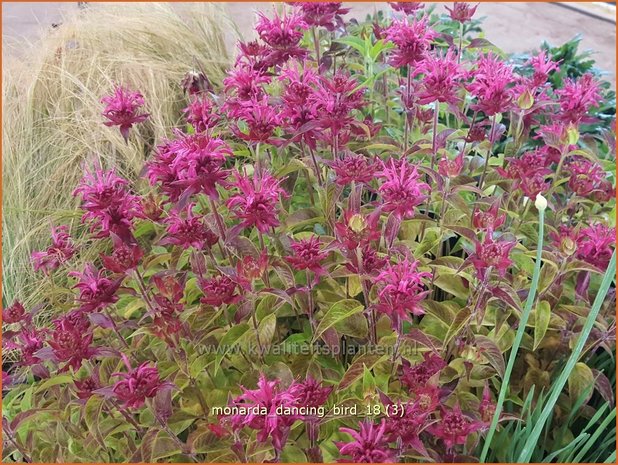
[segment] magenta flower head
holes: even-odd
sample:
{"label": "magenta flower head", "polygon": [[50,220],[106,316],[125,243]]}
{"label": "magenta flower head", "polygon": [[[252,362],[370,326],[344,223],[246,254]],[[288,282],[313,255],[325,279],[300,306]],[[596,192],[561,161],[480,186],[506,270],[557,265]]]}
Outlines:
{"label": "magenta flower head", "polygon": [[115,373],[111,375],[123,378],[115,383],[112,389],[114,396],[127,407],[132,408],[140,408],[145,402],[146,398],[153,398],[162,387],[170,383],[164,383],[160,378],[158,368],[149,366],[151,362],[144,362],[137,368],[133,369],[125,355],[123,353],[123,359],[129,373]]}
{"label": "magenta flower head", "polygon": [[302,20],[310,27],[325,27],[328,31],[333,31],[337,25],[342,25],[343,21],[341,17],[351,10],[348,8],[342,8],[342,3],[338,2],[289,2],[293,6],[299,8],[302,16]]}
{"label": "magenta flower head", "polygon": [[18,364],[24,366],[30,366],[39,364],[42,360],[35,354],[44,347],[45,332],[34,328],[26,329],[24,328],[17,334],[16,339],[17,340],[13,345],[13,347],[19,350]]}
{"label": "magenta flower head", "polygon": [[246,102],[234,112],[234,118],[243,122],[246,127],[246,131],[242,129],[237,125],[231,127],[233,134],[245,141],[256,143],[267,143],[276,145],[280,142],[273,138],[276,129],[281,125],[282,121],[280,113],[278,108],[268,103],[268,97],[264,97],[263,100]]}
{"label": "magenta flower head", "polygon": [[472,83],[468,85],[468,89],[472,95],[476,97],[477,103],[471,106],[473,109],[484,112],[486,116],[492,116],[498,113],[502,113],[510,110],[514,94],[511,85],[514,81],[512,69],[508,66],[498,57],[490,52],[478,59],[476,70],[472,72],[474,79]]}
{"label": "magenta flower head", "polygon": [[82,217],[82,222],[91,221],[91,231],[98,231],[97,237],[107,237],[113,232],[123,240],[129,242],[133,239],[132,230],[134,219],[143,217],[140,201],[138,197],[129,193],[126,180],[117,176],[114,170],[103,171],[97,164],[93,172],[86,172],[79,185],[73,192],[74,197],[78,195],[82,198],[81,208],[86,212]]}
{"label": "magenta flower head", "polygon": [[84,271],[82,273],[75,271],[68,274],[79,279],[79,281],[74,287],[80,291],[77,300],[80,305],[79,310],[83,312],[93,312],[98,311],[118,301],[119,297],[115,294],[121,284],[123,277],[112,279],[106,277],[101,270],[97,270],[94,265],[90,263],[85,265]]}
{"label": "magenta flower head", "polygon": [[488,270],[492,269],[497,271],[500,277],[504,277],[508,268],[512,263],[509,257],[511,250],[516,246],[517,242],[513,240],[496,240],[488,233],[483,242],[475,241],[475,252],[469,258],[476,269],[479,279],[486,279]]}
{"label": "magenta flower head", "polygon": [[429,426],[428,431],[442,440],[449,451],[455,446],[465,444],[468,436],[482,429],[484,425],[481,421],[474,420],[462,413],[460,406],[457,403],[451,410],[441,406],[441,420]]}
{"label": "magenta flower head", "polygon": [[391,8],[395,11],[401,12],[407,15],[411,15],[424,8],[424,3],[420,2],[388,2]]}
{"label": "magenta flower head", "polygon": [[28,322],[30,319],[30,315],[20,301],[16,300],[9,306],[2,309],[2,324],[11,324],[23,322]]}
{"label": "magenta flower head", "polygon": [[420,64],[420,68],[425,76],[423,79],[423,86],[419,98],[419,104],[425,104],[437,101],[455,105],[460,99],[457,93],[459,89],[459,82],[463,76],[463,72],[458,63],[451,49],[442,56],[428,54]]}
{"label": "magenta flower head", "polygon": [[570,174],[568,185],[569,189],[579,196],[586,197],[598,190],[605,184],[607,175],[601,166],[582,157],[578,157],[570,162],[567,166],[567,170]]}
{"label": "magenta flower head", "polygon": [[412,366],[408,360],[404,359],[403,358],[400,375],[400,382],[404,385],[412,392],[419,394],[421,389],[426,386],[430,378],[440,372],[448,364],[438,355],[433,353],[427,352],[423,354],[423,361]]}
{"label": "magenta flower head", "polygon": [[472,225],[479,230],[488,231],[490,234],[497,230],[506,220],[506,214],[499,214],[499,201],[494,201],[486,212],[475,206],[472,217]]}
{"label": "magenta flower head", "polygon": [[280,17],[276,12],[271,20],[262,13],[258,13],[258,21],[256,27],[259,36],[266,44],[272,48],[272,53],[269,60],[272,65],[280,65],[286,62],[290,58],[302,58],[307,54],[307,50],[303,49],[299,44],[303,36],[303,32],[308,26],[297,11],[290,14],[284,12]]}
{"label": "magenta flower head", "polygon": [[612,248],[615,247],[616,235],[616,229],[605,226],[601,224],[597,224],[581,230],[577,238],[577,257],[604,270],[607,268],[613,252]]}
{"label": "magenta flower head", "polygon": [[232,184],[241,192],[228,199],[227,205],[235,216],[241,220],[241,226],[244,228],[255,226],[261,233],[266,233],[270,228],[279,226],[278,211],[278,205],[281,197],[288,197],[288,195],[280,186],[282,180],[276,178],[266,172],[262,172],[261,176],[255,173],[251,178],[236,171],[236,182]]}
{"label": "magenta flower head", "polygon": [[277,410],[294,407],[298,402],[300,389],[298,384],[293,383],[286,389],[280,388],[278,380],[268,381],[265,375],[261,374],[257,384],[257,390],[249,390],[241,386],[243,393],[232,401],[233,405],[247,408],[251,413],[244,415],[232,415],[230,419],[233,429],[237,431],[245,426],[257,431],[257,440],[263,443],[270,439],[278,457],[286,443],[293,423],[302,417],[294,414],[283,415]]}
{"label": "magenta flower head", "polygon": [[438,165],[438,172],[443,176],[451,178],[454,178],[460,175],[464,165],[464,153],[460,152],[454,159],[450,159],[445,155],[439,160]]}
{"label": "magenta flower head", "polygon": [[321,242],[317,236],[312,236],[309,238],[291,242],[291,247],[294,253],[291,255],[285,257],[286,261],[291,264],[294,269],[298,270],[302,270],[306,269],[312,271],[315,275],[315,280],[316,280],[327,272],[320,263],[328,256],[328,252],[323,252],[321,249]]}
{"label": "magenta flower head", "polygon": [[193,212],[194,204],[189,204],[181,211],[172,210],[165,222],[167,225],[166,235],[160,242],[161,245],[175,245],[185,249],[193,247],[199,251],[205,247],[211,248],[218,241],[218,237],[207,225],[203,216],[197,215]]}
{"label": "magenta flower head", "polygon": [[[368,421],[363,421],[359,423],[359,432],[349,428],[340,428],[340,431],[348,434],[354,439],[350,442],[340,442],[336,443],[341,455],[349,457],[351,462],[356,463],[383,463],[396,462],[396,450],[389,447],[388,441],[385,435],[386,427],[386,422],[383,418],[379,425]],[[346,458],[345,462],[349,461]]]}
{"label": "magenta flower head", "polygon": [[33,252],[31,257],[35,271],[41,271],[46,274],[56,269],[62,264],[71,259],[77,249],[74,245],[68,232],[68,228],[65,225],[51,228],[51,233],[52,245],[44,251]]}
{"label": "magenta flower head", "polygon": [[183,111],[185,113],[187,122],[192,125],[196,132],[204,132],[214,127],[219,122],[220,118],[211,99],[205,96],[199,96],[192,99],[190,103]]}
{"label": "magenta flower head", "polygon": [[600,91],[599,84],[591,73],[586,73],[577,80],[567,78],[562,89],[555,90],[558,96],[560,108],[559,117],[562,121],[574,123],[579,123],[587,114],[590,108],[594,106],[598,106],[602,98]]}
{"label": "magenta flower head", "polygon": [[333,390],[333,386],[324,387],[321,382],[308,375],[305,381],[298,384],[299,388],[297,394],[298,398],[297,403],[299,406],[316,407],[324,405]]}
{"label": "magenta flower head", "polygon": [[[172,182],[173,186],[182,189],[180,200],[184,200],[195,194],[204,193],[215,201],[219,197],[217,186],[227,186],[226,181],[229,172],[223,168],[225,161],[234,154],[229,145],[219,138],[212,137],[206,133],[199,133],[190,135],[182,135],[167,148],[173,152],[171,163],[172,172],[177,180]],[[159,177],[156,169],[151,174],[155,179]],[[161,175],[166,176],[165,170]]]}
{"label": "magenta flower head", "polygon": [[239,301],[241,297],[241,295],[237,293],[238,287],[238,283],[228,276],[224,275],[209,278],[199,277],[198,284],[204,295],[199,301],[203,304],[218,307],[235,303]]}
{"label": "magenta flower head", "polygon": [[97,370],[93,374],[81,380],[75,380],[74,383],[77,397],[82,400],[89,399],[94,393],[94,392],[102,387],[100,381]]}
{"label": "magenta flower head", "polygon": [[360,183],[367,183],[374,179],[377,168],[375,163],[370,159],[360,154],[348,153],[342,158],[337,159],[329,163],[336,175],[335,182],[340,185],[346,185],[353,182]]}
{"label": "magenta flower head", "polygon": [[138,92],[132,91],[121,86],[115,88],[113,95],[103,97],[100,101],[106,105],[102,115],[109,120],[104,123],[107,126],[118,126],[123,137],[127,142],[129,131],[134,124],[142,123],[147,119],[149,115],[144,113],[140,113],[140,109],[144,104],[144,100],[142,94]]}
{"label": "magenta flower head", "polygon": [[443,56],[438,55],[428,54],[420,64],[420,68],[424,74],[422,90],[419,99],[419,104],[425,104],[437,101],[454,105],[458,103],[460,99],[457,93],[459,89],[460,81],[463,76],[463,72],[453,52],[449,50]]}
{"label": "magenta flower head", "polygon": [[414,217],[414,208],[422,203],[428,196],[424,193],[430,190],[430,186],[420,180],[420,175],[417,170],[416,166],[403,159],[397,160],[391,157],[387,163],[382,161],[382,171],[375,174],[385,179],[379,188],[379,192],[383,200],[383,210],[387,212],[393,212],[399,219],[407,219]]}
{"label": "magenta flower head", "polygon": [[401,321],[410,319],[410,312],[414,315],[420,315],[424,314],[424,310],[419,305],[428,293],[425,289],[423,279],[432,276],[427,272],[421,272],[417,271],[420,262],[410,260],[407,258],[402,261],[394,265],[389,265],[379,273],[375,280],[378,287],[378,300],[377,309],[382,312],[390,316],[394,328],[398,328]]}
{"label": "magenta flower head", "polygon": [[557,62],[552,61],[550,57],[547,56],[546,51],[543,50],[536,55],[531,57],[529,63],[533,69],[533,75],[531,80],[533,87],[539,87],[545,84],[549,77],[550,73],[559,71],[559,66]]}
{"label": "magenta flower head", "polygon": [[360,251],[360,258],[357,250],[343,250],[348,260],[348,261],[345,265],[348,270],[356,274],[370,276],[375,275],[378,271],[379,273],[389,260],[385,257],[378,256],[377,251],[368,244],[365,244]]}
{"label": "magenta flower head", "polygon": [[137,243],[132,243],[128,244],[120,239],[117,235],[111,233],[114,249],[111,255],[100,254],[101,260],[104,268],[114,273],[125,274],[135,269],[139,264],[144,253]]}
{"label": "magenta flower head", "polygon": [[447,6],[444,6],[448,12],[451,19],[458,22],[463,23],[470,21],[478,8],[479,4],[473,5],[463,2],[454,2],[452,9]]}
{"label": "magenta flower head", "polygon": [[391,65],[398,68],[410,65],[415,65],[425,59],[432,41],[436,37],[436,33],[429,26],[427,17],[416,21],[409,22],[407,18],[399,20],[394,20],[392,24],[386,29],[385,35],[388,40],[394,43],[396,47],[392,53],[390,59]]}
{"label": "magenta flower head", "polygon": [[92,332],[88,330],[84,331],[80,325],[74,325],[71,319],[62,319],[54,323],[55,327],[48,342],[49,346],[53,349],[54,356],[60,362],[66,362],[65,367],[60,371],[65,371],[70,367],[77,371],[81,367],[82,361],[90,359],[95,353],[95,349],[91,345],[93,338]]}

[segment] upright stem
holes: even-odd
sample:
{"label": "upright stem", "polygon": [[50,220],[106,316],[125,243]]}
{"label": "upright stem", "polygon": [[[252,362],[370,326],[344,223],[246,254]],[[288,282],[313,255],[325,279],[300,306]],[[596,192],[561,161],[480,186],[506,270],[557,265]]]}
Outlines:
{"label": "upright stem", "polygon": [[231,265],[231,258],[227,250],[223,245],[225,241],[225,229],[222,218],[218,211],[217,206],[213,199],[209,198],[210,206],[216,222],[220,238],[220,241],[218,241],[219,247],[223,257],[226,257]]}
{"label": "upright stem", "polygon": [[437,155],[437,130],[438,126],[439,108],[439,101],[437,100],[435,101],[434,112],[433,128],[432,139],[432,149],[431,170],[433,171],[436,163]]}
{"label": "upright stem", "polygon": [[482,192],[482,189],[486,175],[490,159],[493,151],[494,137],[496,122],[497,114],[493,114],[490,132],[490,146],[488,150],[483,171],[479,183],[478,187]]}
{"label": "upright stem", "polygon": [[122,344],[126,349],[129,349],[130,347],[120,332],[112,316],[107,308],[104,311],[111,323],[113,332],[114,332]]}
{"label": "upright stem", "polygon": [[311,327],[315,335],[316,325],[315,327],[314,312],[313,289],[311,282],[310,271],[307,269],[305,270],[306,274],[307,295],[308,303],[308,314],[310,322]]}
{"label": "upright stem", "polygon": [[256,167],[256,171],[259,177],[262,173],[262,165],[260,157],[260,142],[257,142],[255,149]]}
{"label": "upright stem", "polygon": [[459,38],[458,57],[458,64],[461,63],[462,48],[463,38],[463,33],[464,27],[463,22],[460,22]]}
{"label": "upright stem", "polygon": [[317,28],[314,26],[312,29],[314,45],[315,49],[318,67],[319,70],[319,68],[321,59],[320,52],[320,46]]}
{"label": "upright stem", "polygon": [[[260,246],[262,251],[266,250],[265,244],[262,232],[258,229],[258,235]],[[263,274],[263,280],[265,285],[270,288],[270,284],[269,280],[268,271],[266,268]]]}
{"label": "upright stem", "polygon": [[409,98],[411,85],[411,68],[409,64],[407,66],[407,75],[405,91],[404,98],[404,102],[402,102],[403,111],[404,117],[404,151],[403,149],[404,154],[407,152],[408,148],[409,130],[410,132],[408,115],[407,111],[406,104]]}
{"label": "upright stem", "polygon": [[[312,148],[310,146],[309,148],[310,154],[314,167],[318,181],[321,187],[322,185],[323,187],[323,182],[321,174],[321,171],[314,152]],[[304,145],[301,145],[303,151],[304,153]]]}

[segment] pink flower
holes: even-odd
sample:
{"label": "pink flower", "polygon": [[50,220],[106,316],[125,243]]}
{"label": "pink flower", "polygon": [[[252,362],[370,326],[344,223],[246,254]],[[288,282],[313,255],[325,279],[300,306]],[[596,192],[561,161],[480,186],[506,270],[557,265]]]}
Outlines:
{"label": "pink flower", "polygon": [[226,275],[220,275],[220,276],[209,278],[200,277],[198,280],[198,284],[204,295],[199,301],[203,304],[218,307],[235,303],[239,301],[242,296],[237,293],[238,287],[238,283]]}
{"label": "pink flower", "polygon": [[425,5],[421,2],[409,2],[388,2],[392,9],[396,11],[402,12],[407,15],[411,15],[416,13],[419,10],[423,9]]}
{"label": "pink flower", "polygon": [[333,386],[323,387],[321,382],[308,375],[306,379],[301,383],[298,384],[297,401],[297,405],[309,407],[318,407],[324,405],[333,390]]}
{"label": "pink flower", "polygon": [[484,112],[486,116],[492,116],[496,114],[505,112],[510,109],[513,97],[513,92],[510,84],[514,81],[512,70],[508,65],[498,57],[490,52],[478,59],[476,70],[472,72],[475,80],[467,86],[469,91],[477,99],[477,103],[471,106],[473,109]]}
{"label": "pink flower", "polygon": [[115,373],[111,375],[123,378],[116,382],[112,389],[115,397],[127,407],[132,408],[140,408],[145,402],[146,398],[153,398],[156,394],[165,384],[160,378],[157,368],[149,366],[149,362],[144,362],[138,368],[133,369],[125,356],[123,355],[124,361],[129,373]]}
{"label": "pink flower", "polygon": [[193,98],[190,103],[183,111],[186,115],[187,122],[192,125],[196,132],[204,132],[216,126],[220,118],[211,100],[205,96],[198,96],[200,97]]}
{"label": "pink flower", "polygon": [[484,387],[483,392],[482,399],[479,405],[479,411],[481,419],[485,426],[489,426],[493,419],[494,414],[496,409],[496,406],[492,400],[491,396],[491,392],[487,383]]}
{"label": "pink flower", "polygon": [[206,224],[203,216],[199,216],[193,213],[194,204],[189,204],[181,211],[172,210],[169,216],[165,221],[167,225],[166,235],[160,242],[161,245],[175,245],[185,249],[193,247],[199,251],[205,247],[211,248],[218,241],[218,237]]}
{"label": "pink flower", "polygon": [[240,278],[242,287],[246,287],[253,281],[263,276],[269,265],[269,257],[265,248],[257,257],[249,255],[243,256],[242,259],[238,260],[236,267],[236,275]]}
{"label": "pink flower", "polygon": [[112,255],[106,255],[100,254],[103,265],[106,269],[115,273],[125,274],[134,269],[138,266],[144,253],[137,243],[128,244],[124,242],[116,235],[111,233],[114,249]]}
{"label": "pink flower", "polygon": [[438,172],[443,176],[453,178],[459,176],[463,168],[464,164],[464,155],[461,151],[455,158],[451,160],[445,155],[439,160],[438,165]]}
{"label": "pink flower", "polygon": [[280,16],[275,13],[272,19],[267,18],[264,14],[258,12],[258,21],[256,27],[259,36],[272,50],[268,59],[269,63],[273,66],[281,65],[291,58],[302,58],[309,52],[298,45],[303,35],[303,30],[308,27],[301,17],[299,13],[295,11],[291,14],[284,13]]}
{"label": "pink flower", "polygon": [[473,5],[463,2],[454,2],[452,9],[447,6],[444,7],[447,9],[452,20],[457,21],[463,23],[470,21],[478,8],[479,4]]}
{"label": "pink flower", "polygon": [[591,107],[599,105],[602,97],[600,91],[599,85],[592,74],[586,73],[577,80],[566,78],[562,89],[556,90],[556,94],[559,98],[559,103],[560,107],[559,118],[564,121],[574,123],[579,123],[586,115]]}
{"label": "pink flower", "polygon": [[269,104],[267,96],[261,100],[247,102],[237,109],[234,114],[234,118],[243,122],[247,130],[243,130],[237,125],[231,127],[233,133],[238,137],[246,141],[256,143],[267,143],[276,145],[280,142],[273,138],[275,130],[280,126],[282,122],[280,113],[278,108]]}
{"label": "pink flower", "polygon": [[483,242],[475,241],[475,252],[469,258],[475,267],[480,279],[485,279],[487,271],[491,269],[498,271],[499,276],[504,277],[508,268],[512,263],[509,257],[510,251],[518,244],[513,240],[495,241],[491,234],[487,234]]}
{"label": "pink flower", "polygon": [[377,309],[382,312],[390,316],[394,327],[398,327],[400,320],[410,320],[409,312],[415,315],[423,315],[424,311],[419,304],[429,292],[425,290],[424,284],[422,280],[431,276],[429,272],[421,272],[417,271],[420,262],[410,260],[407,258],[402,261],[394,265],[389,265],[377,275],[375,281],[378,286],[378,300]]}
{"label": "pink flower", "polygon": [[413,366],[406,359],[402,359],[400,378],[401,383],[407,387],[412,392],[417,393],[417,396],[420,396],[422,390],[427,384],[430,378],[440,372],[447,364],[439,355],[427,352],[423,354],[423,361]]}
{"label": "pink flower", "polygon": [[460,99],[457,94],[459,89],[459,82],[463,76],[463,72],[459,65],[455,56],[451,50],[442,56],[436,56],[429,53],[420,64],[420,68],[424,76],[423,81],[423,87],[420,95],[419,104],[425,104],[437,101],[454,105],[458,103]]}
{"label": "pink flower", "polygon": [[352,251],[358,247],[361,247],[379,239],[381,234],[380,233],[378,224],[380,215],[380,211],[376,210],[371,214],[367,216],[350,210],[344,210],[342,221],[335,223],[335,234],[338,241],[344,249]]}
{"label": "pink flower", "polygon": [[420,410],[416,402],[412,403],[403,404],[400,400],[399,402],[390,404],[395,406],[396,410],[390,407],[399,414],[390,416],[386,422],[387,426],[386,432],[389,442],[394,442],[401,441],[402,446],[407,448],[410,447],[420,452],[425,455],[428,455],[419,435],[423,430],[428,416],[430,412],[427,413]]}
{"label": "pink flower", "polygon": [[[368,421],[364,421],[359,423],[360,430],[358,432],[349,428],[340,428],[340,431],[348,434],[353,437],[353,441],[347,443],[343,442],[335,442],[342,456],[349,456],[352,463],[387,463],[396,461],[396,451],[390,448],[385,434],[386,428],[386,423],[383,418],[379,425]],[[345,462],[349,462],[346,458]]]}
{"label": "pink flower", "polygon": [[499,211],[500,202],[498,201],[493,202],[488,210],[484,211],[475,206],[472,217],[472,224],[476,229],[486,231],[490,234],[497,230],[502,225],[503,225],[506,219],[506,214],[500,214]]}
{"label": "pink flower", "polygon": [[577,257],[603,270],[607,268],[613,252],[612,248],[615,244],[616,232],[615,228],[610,228],[601,224],[597,224],[581,230],[577,237]]}
{"label": "pink flower", "polygon": [[[265,375],[261,374],[257,384],[257,390],[249,390],[241,386],[243,393],[232,401],[233,405],[245,407],[252,413],[245,415],[231,415],[231,422],[234,430],[238,430],[245,426],[257,431],[257,438],[259,442],[263,443],[270,439],[278,457],[286,443],[293,423],[302,417],[295,415],[280,415],[276,409],[293,407],[298,403],[300,388],[298,384],[293,383],[286,389],[280,388],[278,380],[268,381]],[[266,415],[258,413],[260,409],[265,411]]]}
{"label": "pink flower", "polygon": [[338,136],[344,130],[349,128],[355,122],[351,111],[361,109],[365,104],[363,99],[364,91],[356,80],[350,76],[339,71],[330,78],[320,74],[318,83],[313,93],[309,95],[307,102],[320,128],[328,134],[331,138],[321,137],[328,142],[332,142],[332,138]]}
{"label": "pink flower", "polygon": [[[349,260],[345,265],[348,270],[356,274],[369,276],[373,275],[377,272],[381,271],[388,261],[387,257],[380,257],[375,250],[369,244],[365,244],[360,250],[355,249],[351,250],[346,250],[346,256]],[[361,257],[359,260],[359,251]]]}
{"label": "pink flower", "polygon": [[228,73],[226,78],[223,80],[225,93],[229,94],[229,100],[225,102],[225,107],[229,110],[237,109],[239,105],[243,102],[254,100],[261,100],[265,93],[262,85],[270,82],[271,78],[259,70],[254,69],[253,67],[237,66]]}
{"label": "pink flower", "polygon": [[607,174],[600,165],[589,161],[583,158],[579,157],[570,162],[566,167],[571,176],[568,183],[568,187],[576,194],[583,197],[587,197],[595,191],[601,188],[606,181]]}
{"label": "pink flower", "polygon": [[73,244],[67,228],[65,225],[51,228],[51,233],[52,245],[44,251],[33,252],[31,257],[35,271],[42,271],[47,274],[56,269],[62,264],[71,259],[77,249]]}
{"label": "pink flower", "polygon": [[212,92],[213,90],[212,85],[206,75],[202,72],[189,71],[184,77],[181,82],[181,86],[186,94],[189,94],[190,96],[202,94],[206,92]]}
{"label": "pink flower", "polygon": [[409,22],[407,18],[399,20],[394,20],[392,24],[386,29],[385,33],[386,39],[394,43],[396,47],[392,53],[390,59],[391,65],[398,68],[410,65],[415,65],[425,59],[429,50],[432,40],[436,37],[436,33],[429,26],[427,18],[416,20]]}
{"label": "pink flower", "polygon": [[322,266],[321,262],[328,257],[328,252],[321,251],[321,244],[319,238],[316,236],[311,236],[310,238],[292,242],[291,247],[294,253],[293,255],[287,256],[285,257],[286,261],[292,265],[297,270],[301,270],[308,269],[314,273],[316,279],[327,272]]}
{"label": "pink flower", "polygon": [[23,322],[26,322],[30,320],[30,315],[26,311],[22,303],[17,300],[15,300],[12,305],[9,306],[2,309],[2,324],[11,324]]}
{"label": "pink flower", "polygon": [[79,295],[77,300],[80,304],[79,310],[83,312],[91,312],[98,311],[118,301],[119,297],[115,294],[121,284],[123,277],[112,280],[104,276],[102,271],[96,269],[92,263],[86,264],[82,273],[76,271],[69,273],[69,276],[77,277],[80,281],[73,287],[79,289]]}
{"label": "pink flower", "polygon": [[179,313],[183,311],[184,307],[181,301],[183,298],[186,281],[186,273],[161,272],[152,276],[151,280],[154,284],[157,290],[153,294],[154,300],[157,306],[162,312],[170,314]]}
{"label": "pink flower", "polygon": [[78,398],[84,400],[89,399],[94,393],[94,392],[102,387],[100,383],[99,377],[96,372],[91,375],[81,380],[74,380],[75,387],[77,391],[76,393]]}
{"label": "pink flower", "polygon": [[456,445],[464,445],[469,435],[478,431],[483,427],[483,423],[472,419],[462,413],[460,406],[457,403],[452,409],[448,410],[441,405],[441,417],[440,421],[429,426],[428,431],[444,441],[446,448],[450,451]]}
{"label": "pink flower", "polygon": [[27,329],[23,328],[16,336],[17,342],[15,342],[14,347],[19,350],[18,364],[24,366],[31,366],[40,363],[42,360],[35,354],[43,348],[45,332],[34,328]]}
{"label": "pink flower", "polygon": [[[199,133],[190,135],[182,135],[168,147],[175,155],[170,155],[172,172],[175,179],[171,183],[181,189],[180,200],[186,199],[195,194],[204,193],[215,201],[219,196],[217,189],[218,185],[227,186],[225,181],[229,173],[223,166],[227,159],[233,155],[231,148],[221,139],[212,137],[205,133]],[[152,174],[157,177],[156,169]]]}
{"label": "pink flower", "polygon": [[73,192],[74,197],[78,195],[82,198],[81,208],[86,212],[82,217],[82,222],[91,221],[91,231],[100,230],[96,237],[107,237],[113,232],[125,241],[131,241],[132,235],[133,219],[143,217],[140,201],[138,197],[129,193],[126,180],[117,176],[114,170],[103,171],[99,166],[95,166],[94,172],[86,172],[79,185]]}
{"label": "pink flower", "polygon": [[262,175],[254,174],[251,178],[236,171],[236,182],[232,184],[241,191],[227,200],[227,205],[235,216],[241,220],[241,227],[245,228],[255,226],[260,232],[265,233],[271,228],[279,226],[278,213],[278,205],[281,197],[287,197],[286,193],[280,186],[281,180],[275,178],[267,172],[262,173]]}
{"label": "pink flower", "polygon": [[290,4],[295,7],[299,8],[302,15],[302,19],[308,26],[317,27],[325,27],[328,31],[333,31],[337,25],[342,25],[343,21],[341,17],[351,10],[348,8],[342,8],[342,4],[339,2],[291,2]]}
{"label": "pink flower", "polygon": [[421,204],[428,196],[423,193],[430,190],[429,185],[421,181],[416,167],[404,159],[398,160],[391,158],[388,163],[382,162],[382,171],[378,172],[377,175],[386,179],[378,189],[381,195],[384,203],[383,210],[387,212],[393,212],[399,219],[406,219],[414,217],[414,208]]}
{"label": "pink flower", "polygon": [[148,118],[149,114],[139,114],[140,109],[144,104],[143,96],[139,92],[135,92],[120,86],[115,88],[113,95],[103,97],[100,101],[106,105],[102,115],[109,120],[104,123],[107,126],[119,126],[120,131],[125,141],[128,140],[128,135],[129,131],[134,124],[142,123]]}
{"label": "pink flower", "polygon": [[55,323],[55,327],[48,342],[53,351],[56,358],[59,362],[67,362],[62,371],[66,370],[70,367],[77,371],[81,366],[83,360],[88,360],[96,353],[92,345],[93,335],[91,331],[83,331],[82,327],[74,325],[70,319],[61,319]]}
{"label": "pink flower", "polygon": [[348,153],[347,155],[342,158],[329,162],[336,175],[335,182],[340,185],[345,185],[353,182],[360,183],[367,183],[374,179],[376,171],[376,166],[374,162],[361,154]]}
{"label": "pink flower", "polygon": [[531,57],[529,62],[533,69],[534,73],[531,80],[534,87],[539,87],[545,84],[549,77],[550,73],[559,71],[559,66],[557,62],[552,61],[550,57],[547,56],[546,52],[543,50],[536,55]]}

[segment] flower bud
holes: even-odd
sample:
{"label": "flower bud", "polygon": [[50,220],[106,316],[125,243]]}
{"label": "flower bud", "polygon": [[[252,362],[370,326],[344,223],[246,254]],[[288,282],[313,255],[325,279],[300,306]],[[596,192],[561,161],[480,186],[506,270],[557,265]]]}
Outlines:
{"label": "flower bud", "polygon": [[540,211],[544,211],[547,207],[547,200],[544,196],[539,193],[536,197],[535,203],[535,207]]}

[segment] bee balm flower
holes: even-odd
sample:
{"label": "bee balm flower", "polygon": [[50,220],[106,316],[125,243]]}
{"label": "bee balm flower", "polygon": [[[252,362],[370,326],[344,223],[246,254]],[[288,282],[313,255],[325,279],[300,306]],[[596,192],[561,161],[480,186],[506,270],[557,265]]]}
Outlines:
{"label": "bee balm flower", "polygon": [[150,115],[144,113],[140,114],[140,109],[144,104],[144,100],[142,94],[119,86],[115,88],[113,95],[102,97],[101,102],[107,104],[102,114],[110,121],[103,123],[107,126],[118,126],[123,137],[127,142],[129,131],[133,125],[144,122]]}

